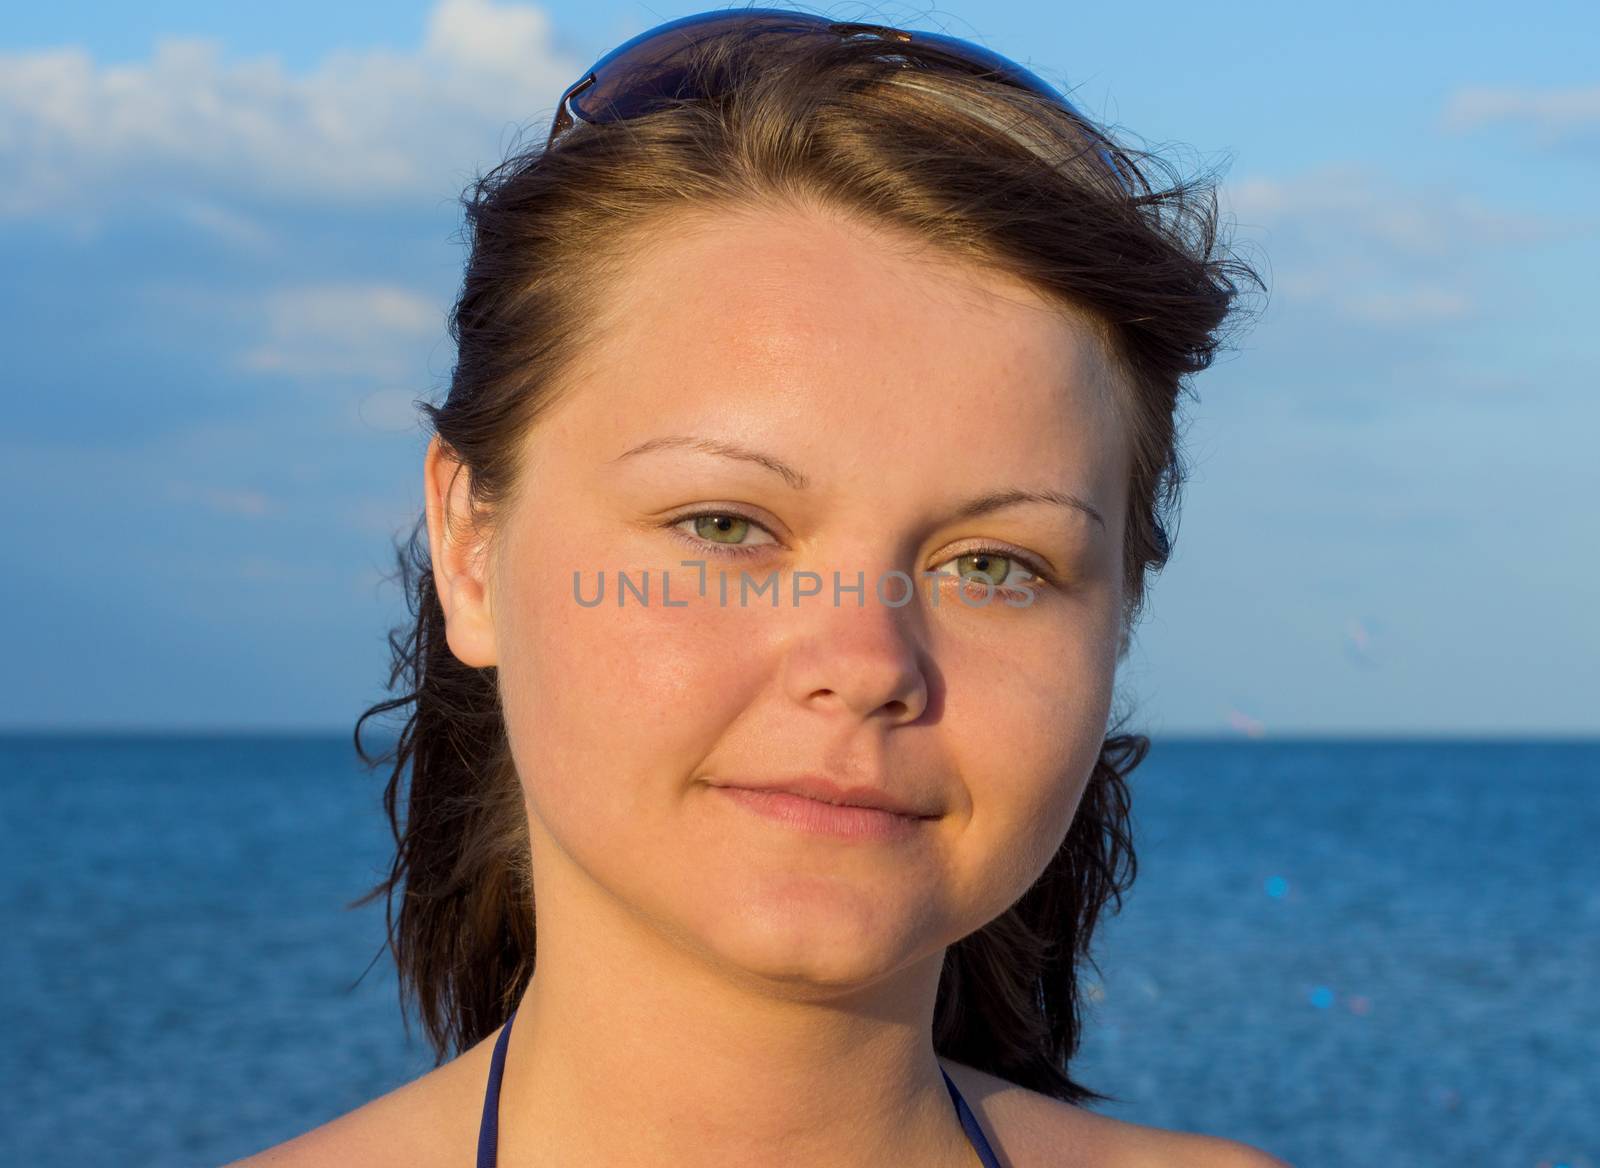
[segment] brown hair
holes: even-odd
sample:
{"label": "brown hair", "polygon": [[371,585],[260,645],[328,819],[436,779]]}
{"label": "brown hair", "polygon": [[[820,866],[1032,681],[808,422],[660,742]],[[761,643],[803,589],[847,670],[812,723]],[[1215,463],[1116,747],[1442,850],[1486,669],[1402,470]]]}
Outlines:
{"label": "brown hair", "polygon": [[[1177,442],[1178,399],[1186,377],[1209,366],[1240,290],[1235,277],[1260,278],[1218,245],[1216,197],[1208,182],[1178,179],[1158,191],[1146,172],[1171,166],[1035,95],[919,57],[918,45],[812,37],[778,43],[723,38],[698,48],[693,68],[722,73],[730,87],[720,100],[679,101],[653,113],[603,126],[580,122],[550,147],[515,151],[462,195],[471,249],[448,327],[459,353],[444,405],[421,404],[442,442],[470,473],[472,519],[489,522],[515,497],[520,439],[548,411],[586,344],[605,334],[612,283],[670,215],[732,212],[757,206],[816,208],[900,231],[961,258],[1016,275],[1093,324],[1127,391],[1118,405],[1132,449],[1124,566],[1125,612],[1119,658],[1144,604],[1146,575],[1163,567],[1171,550],[1166,528],[1186,473]],[[438,1061],[475,1044],[505,1021],[534,971],[536,933],[526,814],[501,715],[495,669],[464,666],[448,648],[421,516],[396,557],[413,620],[391,631],[390,692],[403,676],[404,693],[366,709],[355,727],[356,750],[368,767],[394,762],[383,800],[397,846],[389,875],[354,905],[386,895],[388,936],[404,997],[413,994]],[[1125,780],[1150,749],[1145,735],[1109,733],[1064,841],[1033,886],[999,918],[948,947],[937,994],[933,1038],[937,1053],[1070,1103],[1114,1099],[1068,1077],[1083,1025],[1078,977],[1104,904],[1130,888],[1136,872]],[[396,743],[375,757],[361,747],[361,727],[369,717],[412,706]],[[403,771],[411,770],[404,827],[397,815]],[[1103,148],[1123,174],[1119,183],[1101,162]]]}

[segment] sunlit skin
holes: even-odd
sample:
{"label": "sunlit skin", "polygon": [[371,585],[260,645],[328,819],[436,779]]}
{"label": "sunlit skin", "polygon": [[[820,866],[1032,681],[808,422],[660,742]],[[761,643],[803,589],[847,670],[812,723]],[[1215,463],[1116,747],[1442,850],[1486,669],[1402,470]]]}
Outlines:
{"label": "sunlit skin", "polygon": [[[425,463],[430,546],[451,649],[467,665],[496,666],[529,820],[537,911],[537,970],[520,1003],[501,1088],[501,1167],[770,1165],[791,1168],[976,1165],[941,1077],[931,1035],[943,951],[1003,912],[1028,889],[1064,838],[1106,732],[1117,660],[1127,465],[1115,377],[1088,325],[1010,277],[821,211],[774,207],[678,220],[634,260],[616,294],[617,318],[574,373],[573,392],[526,437],[524,479],[487,544],[445,535],[445,513],[465,514],[465,479],[435,440]],[[906,840],[827,838],[759,817],[710,785],[808,773],[886,787],[931,814]],[[1031,604],[959,597],[962,556],[1012,548],[1048,569],[1045,583],[1012,559],[1008,581],[1034,583]],[[756,462],[672,446],[621,458],[639,444],[676,435],[759,450],[805,476],[805,490]],[[1036,501],[956,519],[960,502],[1009,487],[1070,493],[1100,513]],[[781,599],[718,602],[716,572],[779,573]],[[910,604],[880,603],[872,582],[895,568],[918,581]],[[616,605],[616,577],[650,578],[650,604]],[[822,592],[792,604],[790,578],[805,570],[822,576]],[[575,571],[587,599],[606,575],[605,604],[586,608],[574,598]],[[868,586],[833,601],[832,573]],[[701,510],[735,517],[719,527],[682,518]]]}

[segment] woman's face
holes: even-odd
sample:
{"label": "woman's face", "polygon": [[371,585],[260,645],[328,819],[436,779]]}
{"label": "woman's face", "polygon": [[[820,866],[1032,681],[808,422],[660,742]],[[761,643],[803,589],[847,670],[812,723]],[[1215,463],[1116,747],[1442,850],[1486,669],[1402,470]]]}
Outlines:
{"label": "woman's face", "polygon": [[[1033,883],[1065,835],[1106,733],[1117,656],[1126,463],[1113,383],[1091,332],[1011,280],[933,253],[911,256],[902,239],[796,210],[680,221],[654,235],[617,290],[616,314],[575,375],[572,393],[527,436],[517,500],[501,520],[478,623],[452,611],[451,647],[470,664],[497,664],[510,739],[529,810],[542,949],[547,893],[580,875],[664,935],[739,970],[784,982],[848,988],[925,959],[1004,912]],[[806,773],[885,790],[928,814],[893,838],[842,837],[805,830],[754,812],[718,785],[765,785]],[[1011,488],[1071,496],[1094,510],[1034,500],[963,515],[967,501]],[[1034,592],[992,593],[958,583],[959,573]],[[713,444],[758,453],[768,461],[711,452]],[[618,605],[620,575],[634,585]]]}

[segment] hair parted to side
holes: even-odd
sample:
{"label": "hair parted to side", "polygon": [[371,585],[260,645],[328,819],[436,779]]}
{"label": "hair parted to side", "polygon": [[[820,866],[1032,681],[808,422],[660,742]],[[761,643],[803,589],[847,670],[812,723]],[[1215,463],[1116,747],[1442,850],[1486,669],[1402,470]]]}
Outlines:
{"label": "hair parted to side", "polygon": [[[1210,366],[1244,280],[1261,279],[1218,243],[1216,197],[1209,182],[1179,179],[1157,190],[1146,171],[1172,167],[1027,92],[921,59],[916,45],[864,39],[722,40],[698,48],[692,68],[723,72],[732,84],[723,99],[690,101],[611,125],[576,124],[551,146],[512,152],[462,196],[471,251],[448,325],[459,355],[444,405],[419,403],[442,441],[470,472],[472,519],[486,534],[516,495],[522,439],[558,399],[587,346],[606,335],[613,283],[673,215],[733,215],[759,208],[791,208],[842,216],[1021,278],[1092,323],[1127,392],[1118,405],[1131,446],[1121,654],[1144,605],[1146,580],[1171,554],[1167,531],[1186,474],[1176,427],[1185,378]],[[534,971],[536,931],[526,815],[501,713],[495,669],[466,667],[449,650],[422,515],[396,554],[412,620],[390,632],[390,692],[404,679],[401,695],[369,707],[355,725],[355,750],[368,767],[393,762],[383,801],[397,846],[389,875],[351,906],[386,895],[387,943],[397,963],[402,1001],[413,995],[439,1064],[503,1024]],[[1083,1026],[1078,978],[1103,906],[1129,889],[1136,873],[1126,780],[1150,749],[1146,735],[1109,732],[1068,833],[1036,883],[1002,916],[948,948],[938,990],[933,1035],[937,1053],[1070,1103],[1112,1100],[1067,1075]],[[366,719],[411,706],[397,741],[381,755],[368,755],[360,739]],[[1098,157],[1103,146],[1125,175],[1119,184]],[[404,824],[397,815],[406,768],[410,769]]]}

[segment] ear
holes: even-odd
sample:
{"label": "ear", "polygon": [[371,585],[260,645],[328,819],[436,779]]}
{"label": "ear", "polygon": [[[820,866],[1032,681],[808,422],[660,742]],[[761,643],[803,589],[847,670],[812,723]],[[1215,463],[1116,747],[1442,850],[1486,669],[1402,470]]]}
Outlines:
{"label": "ear", "polygon": [[445,446],[439,436],[433,436],[425,457],[425,498],[430,554],[436,592],[445,616],[448,646],[461,663],[473,667],[493,666],[497,663],[487,561],[482,533],[472,528],[469,504],[470,471]]}

